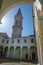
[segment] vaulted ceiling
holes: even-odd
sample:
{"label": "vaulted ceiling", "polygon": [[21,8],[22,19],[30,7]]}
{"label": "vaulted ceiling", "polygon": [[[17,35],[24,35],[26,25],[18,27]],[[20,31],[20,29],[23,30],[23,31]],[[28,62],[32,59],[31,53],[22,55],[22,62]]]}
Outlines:
{"label": "vaulted ceiling", "polygon": [[3,1],[4,0],[0,0],[0,10],[3,2]]}
{"label": "vaulted ceiling", "polygon": [[[0,9],[1,7],[4,0],[0,0]],[[41,3],[43,7],[43,0],[39,0]],[[12,0],[8,0],[10,1]],[[17,0],[15,0],[15,1],[16,1]]]}

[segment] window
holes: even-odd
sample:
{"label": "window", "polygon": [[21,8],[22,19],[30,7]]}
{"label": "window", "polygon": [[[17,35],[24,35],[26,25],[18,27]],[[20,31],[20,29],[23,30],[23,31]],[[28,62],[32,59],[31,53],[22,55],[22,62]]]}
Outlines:
{"label": "window", "polygon": [[22,24],[21,20],[20,22],[19,20],[19,24]]}
{"label": "window", "polygon": [[16,24],[18,24],[18,20],[17,19]]}
{"label": "window", "polygon": [[24,43],[26,43],[26,39],[25,38]]}
{"label": "window", "polygon": [[4,39],[2,39],[2,43],[4,43]]}
{"label": "window", "polygon": [[18,37],[21,37],[21,35],[20,33]]}
{"label": "window", "polygon": [[14,40],[12,40],[12,43],[14,43]]}
{"label": "window", "polygon": [[20,40],[18,38],[18,43],[20,43]]}
{"label": "window", "polygon": [[31,39],[31,43],[35,42],[34,41],[34,39]]}
{"label": "window", "polygon": [[7,40],[7,45],[9,42],[9,40]]}

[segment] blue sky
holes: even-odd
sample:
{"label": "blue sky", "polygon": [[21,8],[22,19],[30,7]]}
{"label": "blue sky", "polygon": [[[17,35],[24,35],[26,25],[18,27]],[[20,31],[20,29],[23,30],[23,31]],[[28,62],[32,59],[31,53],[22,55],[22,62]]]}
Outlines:
{"label": "blue sky", "polygon": [[28,36],[34,34],[33,22],[32,15],[32,5],[28,4],[22,4],[24,5],[20,5],[15,7],[10,10],[3,16],[2,21],[1,19],[2,24],[0,24],[0,32],[2,32],[7,33],[11,38],[12,32],[12,27],[14,23],[15,19],[14,21],[14,17],[18,11],[19,8],[21,8],[22,15],[23,17],[23,21],[22,25],[23,27],[22,36]]}

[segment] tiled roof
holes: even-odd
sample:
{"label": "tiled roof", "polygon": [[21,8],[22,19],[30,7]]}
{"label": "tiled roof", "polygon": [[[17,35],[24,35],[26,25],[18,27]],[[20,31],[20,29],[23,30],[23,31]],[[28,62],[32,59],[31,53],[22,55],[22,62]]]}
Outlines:
{"label": "tiled roof", "polygon": [[0,33],[0,36],[3,36],[5,38],[9,38],[9,36],[5,33]]}

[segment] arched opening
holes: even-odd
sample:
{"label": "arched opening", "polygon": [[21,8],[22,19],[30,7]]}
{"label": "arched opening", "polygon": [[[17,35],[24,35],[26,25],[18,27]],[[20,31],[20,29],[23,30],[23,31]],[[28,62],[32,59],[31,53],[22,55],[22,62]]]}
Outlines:
{"label": "arched opening", "polygon": [[15,59],[20,59],[21,53],[21,49],[18,45],[15,50]]}
{"label": "arched opening", "polygon": [[[32,4],[36,1],[35,0],[31,1],[33,0],[28,1],[30,0],[24,0],[26,1],[22,0],[18,1],[20,0],[16,1],[13,1],[15,0],[9,1],[10,0],[6,1],[5,1],[3,10],[1,13],[0,20],[2,18],[5,13],[6,13],[12,8],[19,5],[24,4]],[[8,5],[5,4],[7,1],[8,3]]]}
{"label": "arched opening", "polygon": [[[25,0],[25,1],[24,0],[21,1],[21,0],[20,1],[19,0],[16,2],[15,3],[13,2],[13,5],[15,5],[16,6],[18,2],[18,4],[29,3],[30,4],[30,2],[36,1],[35,0],[30,0],[30,1],[29,0]],[[3,16],[4,13],[6,12],[6,11],[9,10],[10,8],[7,8],[7,5],[6,5],[6,8],[1,7],[3,8],[2,10],[5,11],[3,14],[1,12],[2,16]],[[9,2],[7,1],[5,3],[8,2],[9,5],[12,4],[11,1],[10,4],[9,4]],[[15,0],[12,0],[12,1],[15,1]],[[4,8],[5,10],[3,10]],[[8,9],[6,10],[6,9]],[[22,1],[23,1],[23,2]],[[28,2],[29,1],[29,2]],[[12,7],[12,6],[11,6]],[[6,10],[6,11],[5,10]],[[37,26],[36,26],[37,27]],[[40,50],[39,51],[40,51]]]}
{"label": "arched opening", "polygon": [[3,56],[3,46],[0,46],[0,58],[4,57]]}
{"label": "arched opening", "polygon": [[[5,28],[3,29],[5,32],[7,28],[7,33],[11,37],[12,34],[13,36],[19,36],[20,37],[20,34],[21,36],[29,36],[29,35],[34,35],[33,15],[32,14],[33,12],[32,12],[32,5],[31,4],[23,4],[23,5],[20,5],[13,8],[5,14],[5,16],[3,17],[3,19],[2,19],[2,26],[4,26],[3,28]],[[18,17],[16,14],[17,14],[18,11],[20,6],[21,12],[23,17],[23,19],[21,19],[21,17]],[[18,19],[21,24],[19,25],[20,27],[18,27],[18,29],[16,28],[16,29],[14,29],[15,22],[17,22]],[[17,20],[15,19],[15,14],[17,18]],[[11,15],[12,12],[14,13]],[[6,18],[7,15],[8,19]],[[5,21],[5,18],[7,21]],[[2,27],[0,27],[0,30]],[[11,21],[9,22],[9,20]],[[5,25],[7,26],[5,27]],[[28,27],[28,29],[26,27]],[[30,29],[30,27],[32,28]],[[10,34],[8,32],[10,32]],[[14,34],[13,32],[15,32]],[[28,19],[28,18],[30,18]],[[30,21],[28,22],[28,21]],[[29,23],[27,24],[27,23]],[[10,24],[8,25],[8,24]],[[12,24],[14,24],[12,25]],[[10,25],[10,27],[9,26]],[[15,30],[13,31],[13,30]],[[26,7],[25,6],[26,6]],[[23,8],[24,7],[24,8]],[[29,10],[28,10],[29,9]],[[10,18],[9,18],[10,17]],[[24,21],[25,21],[25,22]],[[7,24],[7,25],[6,24]],[[17,27],[17,26],[16,26]],[[13,27],[13,28],[12,27]],[[12,28],[12,29],[11,28]],[[4,29],[5,29],[5,30]],[[21,29],[22,29],[22,30]],[[17,30],[18,30],[18,31]],[[17,32],[16,32],[17,31]],[[25,33],[25,34],[24,34]]]}
{"label": "arched opening", "polygon": [[9,58],[12,58],[13,60],[14,56],[14,48],[15,47],[11,46],[9,52]]}
{"label": "arched opening", "polygon": [[30,48],[30,60],[34,61],[37,60],[37,52],[36,47],[32,46]]}
{"label": "arched opening", "polygon": [[8,52],[8,47],[7,45],[4,49],[4,57],[7,58]]}
{"label": "arched opening", "polygon": [[28,60],[28,47],[24,46],[22,49],[22,59],[27,60]]}

